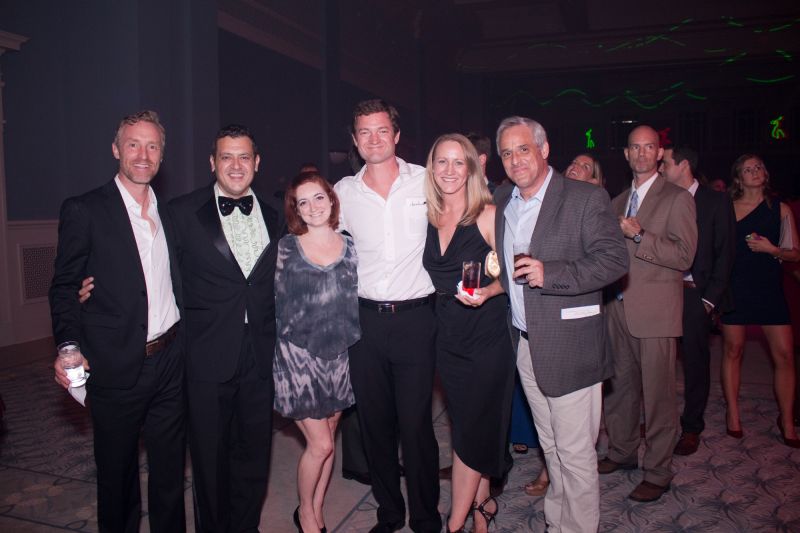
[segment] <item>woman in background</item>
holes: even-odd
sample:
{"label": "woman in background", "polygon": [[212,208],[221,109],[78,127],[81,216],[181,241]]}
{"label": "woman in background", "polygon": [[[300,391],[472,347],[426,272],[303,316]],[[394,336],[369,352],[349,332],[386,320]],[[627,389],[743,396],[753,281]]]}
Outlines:
{"label": "woman in background", "polygon": [[317,172],[306,172],[295,177],[286,191],[284,206],[289,233],[279,241],[275,279],[277,339],[273,368],[275,388],[275,409],[285,417],[294,419],[306,440],[306,446],[299,460],[297,478],[299,503],[292,518],[299,532],[325,532],[323,505],[334,461],[335,432],[342,410],[355,404],[349,374],[348,348],[360,338],[357,293],[357,258],[352,240],[335,232],[339,216],[339,201],[330,185]]}
{"label": "woman in background", "polygon": [[475,148],[467,138],[459,134],[445,134],[436,140],[428,156],[425,187],[429,222],[423,264],[429,273],[437,293],[437,367],[446,393],[447,407],[452,423],[453,466],[452,471],[452,506],[446,529],[451,532],[461,532],[471,510],[475,532],[484,533],[497,513],[497,503],[490,495],[489,476],[502,477],[514,374],[516,365],[507,324],[508,301],[498,280],[485,279],[471,296],[456,290],[462,278],[462,266],[465,261],[478,261],[485,265],[487,255],[495,249],[494,234],[495,212]]}
{"label": "woman in background", "polygon": [[784,444],[794,448],[800,448],[800,442],[795,431],[792,413],[795,379],[790,318],[782,287],[781,261],[800,261],[797,231],[791,211],[788,206],[772,197],[769,185],[769,175],[761,158],[752,154],[744,154],[735,161],[732,170],[731,192],[736,218],[736,253],[731,280],[735,308],[722,316],[724,345],[724,354],[722,362],[722,385],[727,405],[726,422],[728,435],[735,438],[743,437],[738,400],[742,355],[745,342],[745,325],[760,325],[767,340],[774,365],[774,390],[780,412],[777,422]]}
{"label": "woman in background", "polygon": [[579,181],[587,182],[600,187],[604,187],[605,183],[599,161],[591,155],[587,153],[583,153],[576,156],[564,172],[565,177]]}

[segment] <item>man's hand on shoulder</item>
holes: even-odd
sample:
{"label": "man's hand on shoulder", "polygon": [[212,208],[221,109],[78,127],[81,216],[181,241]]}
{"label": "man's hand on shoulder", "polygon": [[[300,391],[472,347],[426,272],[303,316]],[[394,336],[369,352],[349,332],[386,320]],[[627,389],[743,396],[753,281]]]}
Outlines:
{"label": "man's hand on shoulder", "polygon": [[82,281],[82,285],[78,292],[78,299],[81,304],[85,303],[91,296],[91,292],[94,288],[94,283],[93,285],[94,278],[91,276],[86,278]]}

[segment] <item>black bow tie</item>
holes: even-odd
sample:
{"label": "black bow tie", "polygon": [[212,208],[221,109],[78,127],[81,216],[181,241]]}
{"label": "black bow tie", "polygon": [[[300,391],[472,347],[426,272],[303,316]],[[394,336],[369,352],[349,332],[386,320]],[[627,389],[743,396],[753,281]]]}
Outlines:
{"label": "black bow tie", "polygon": [[218,197],[218,204],[220,212],[223,216],[227,216],[231,214],[236,206],[238,207],[242,214],[249,216],[253,207],[253,195],[248,195],[237,199],[221,196]]}

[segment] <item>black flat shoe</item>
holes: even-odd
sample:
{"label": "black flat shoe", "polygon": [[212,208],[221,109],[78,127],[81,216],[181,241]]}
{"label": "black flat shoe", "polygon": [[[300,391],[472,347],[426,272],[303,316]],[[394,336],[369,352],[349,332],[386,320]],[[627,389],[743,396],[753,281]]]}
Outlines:
{"label": "black flat shoe", "polygon": [[299,517],[299,505],[295,510],[293,516],[293,521],[299,533],[303,533],[303,529],[302,529]]}

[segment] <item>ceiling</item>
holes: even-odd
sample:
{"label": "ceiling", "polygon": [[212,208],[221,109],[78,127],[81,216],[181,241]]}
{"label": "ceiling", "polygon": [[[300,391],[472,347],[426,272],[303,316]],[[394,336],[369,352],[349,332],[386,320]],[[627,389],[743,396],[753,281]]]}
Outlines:
{"label": "ceiling", "polygon": [[398,61],[420,48],[443,48],[452,54],[457,69],[467,72],[517,72],[529,70],[576,68],[596,68],[636,63],[702,61],[714,62],[726,55],[745,54],[787,60],[774,52],[777,48],[794,55],[800,51],[800,4],[795,0],[770,0],[766,2],[746,0],[675,0],[659,4],[618,0],[408,0],[381,1],[367,0],[321,1],[317,0],[219,0],[220,21],[224,25],[248,29],[251,34],[309,62],[319,61],[324,20],[336,20],[343,59],[369,65]]}
{"label": "ceiling", "polygon": [[626,71],[628,75],[649,69],[681,68],[687,66],[718,69],[729,72],[746,63],[749,75],[765,80],[796,78],[800,59],[800,3],[796,0],[673,0],[663,3],[616,0],[251,0],[218,0],[218,26],[316,68],[322,67],[324,54],[333,52],[341,79],[395,101],[407,100],[414,91],[414,75],[423,70],[431,83],[438,83],[436,71],[506,77],[567,73]]}

